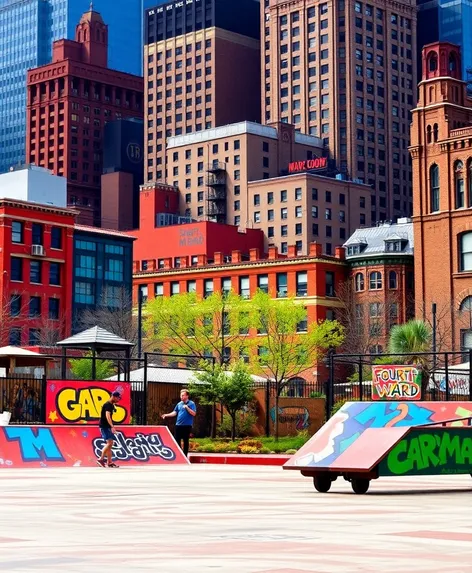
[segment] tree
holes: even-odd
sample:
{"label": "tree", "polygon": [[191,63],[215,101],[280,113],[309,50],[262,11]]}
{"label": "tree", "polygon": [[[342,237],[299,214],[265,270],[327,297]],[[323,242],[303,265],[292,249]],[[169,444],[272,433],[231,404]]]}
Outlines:
{"label": "tree", "polygon": [[412,320],[404,324],[393,327],[390,334],[389,349],[392,354],[405,354],[404,358],[404,362],[418,364],[422,366],[422,389],[424,393],[428,385],[431,368],[431,356],[421,354],[431,352],[432,332],[428,324],[421,320]]}
{"label": "tree", "polygon": [[[92,353],[88,352],[83,358],[70,360],[70,368],[76,379],[85,380],[93,380],[92,373]],[[112,376],[115,372],[113,361],[104,359],[96,358],[96,367],[95,380],[103,380]]]}
{"label": "tree", "polygon": [[241,361],[236,361],[230,370],[226,370],[224,366],[217,364],[198,373],[195,376],[197,383],[192,383],[190,388],[192,395],[199,399],[201,404],[214,406],[218,404],[227,410],[232,422],[231,438],[234,440],[236,436],[236,417],[238,412],[249,402],[254,398],[253,381],[246,365]]}
{"label": "tree", "polygon": [[255,341],[257,347],[255,358],[260,370],[273,380],[276,390],[275,426],[276,438],[278,438],[278,408],[280,395],[291,379],[314,365],[328,349],[337,347],[342,344],[344,338],[343,327],[336,321],[327,321],[308,324],[306,309],[292,298],[284,299],[273,299],[267,294],[259,291],[252,300],[253,306],[253,321],[258,329],[259,335]]}
{"label": "tree", "polygon": [[158,297],[150,301],[146,306],[145,312],[146,316],[145,327],[150,342],[158,351],[171,354],[190,355],[203,360],[213,357],[220,366],[229,362],[230,356],[239,357],[247,347],[247,335],[250,325],[250,302],[233,293],[225,294],[218,291],[205,298],[201,298],[195,293],[186,293],[169,297]]}
{"label": "tree", "polygon": [[85,330],[93,327],[98,326],[136,345],[132,349],[132,355],[137,353],[138,330],[137,317],[133,312],[132,300],[130,291],[125,287],[113,287],[113,291],[109,288],[105,288],[101,298],[102,304],[94,309],[85,309],[81,311],[78,317],[78,326],[80,330]]}

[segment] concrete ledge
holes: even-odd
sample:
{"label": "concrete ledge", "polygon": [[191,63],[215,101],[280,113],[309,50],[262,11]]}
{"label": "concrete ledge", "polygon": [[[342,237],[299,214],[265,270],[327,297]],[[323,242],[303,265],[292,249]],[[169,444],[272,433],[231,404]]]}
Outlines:
{"label": "concrete ledge", "polygon": [[189,453],[189,459],[192,464],[221,464],[244,465],[275,466],[281,466],[290,459],[291,455],[277,454],[238,454],[216,453]]}

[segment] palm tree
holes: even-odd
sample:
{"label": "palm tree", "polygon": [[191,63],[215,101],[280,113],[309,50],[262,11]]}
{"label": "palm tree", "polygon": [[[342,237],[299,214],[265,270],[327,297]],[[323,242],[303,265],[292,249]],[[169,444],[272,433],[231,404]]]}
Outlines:
{"label": "palm tree", "polygon": [[418,320],[410,320],[409,322],[399,325],[393,326],[390,332],[389,348],[389,352],[393,354],[410,354],[413,356],[405,357],[409,362],[418,362],[422,360],[420,353],[429,352],[431,349],[432,333],[430,328],[424,321]]}
{"label": "palm tree", "polygon": [[396,325],[390,330],[389,351],[392,354],[408,354],[404,358],[404,362],[416,364],[421,366],[422,374],[422,392],[424,396],[427,389],[431,370],[430,365],[430,356],[421,353],[431,352],[432,332],[428,324],[421,320],[411,320],[408,322],[400,325]]}

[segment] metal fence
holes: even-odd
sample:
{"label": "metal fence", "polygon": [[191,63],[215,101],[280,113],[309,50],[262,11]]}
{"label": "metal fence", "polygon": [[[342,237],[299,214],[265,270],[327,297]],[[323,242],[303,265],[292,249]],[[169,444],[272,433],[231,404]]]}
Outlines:
{"label": "metal fence", "polygon": [[472,350],[465,352],[434,352],[428,353],[375,355],[369,354],[337,354],[333,352],[328,355],[327,360],[329,368],[329,379],[323,384],[326,397],[327,418],[331,415],[333,407],[341,402],[356,400],[372,400],[372,366],[379,365],[416,365],[422,370],[422,400],[437,401],[465,401],[472,400]]}
{"label": "metal fence", "polygon": [[10,376],[6,378],[0,378],[0,412],[7,411],[11,413],[10,423],[15,424],[40,424],[44,423],[45,417],[45,398],[46,378],[34,378],[22,376]]}

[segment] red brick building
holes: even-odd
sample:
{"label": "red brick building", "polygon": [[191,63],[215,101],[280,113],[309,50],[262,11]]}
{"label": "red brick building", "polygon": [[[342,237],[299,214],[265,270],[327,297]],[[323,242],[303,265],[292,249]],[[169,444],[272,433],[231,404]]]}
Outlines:
{"label": "red brick building", "polygon": [[411,151],[413,166],[415,262],[416,315],[430,321],[434,302],[441,319],[438,323],[438,333],[442,340],[442,350],[467,350],[472,348],[472,121],[472,100],[467,97],[466,83],[461,79],[461,60],[459,47],[449,43],[437,43],[424,46],[422,60],[423,78],[419,85],[418,105],[412,113],[411,138]]}
{"label": "red brick building", "polygon": [[65,39],[54,42],[52,63],[29,71],[27,79],[27,162],[48,168],[55,174],[66,176],[68,183],[68,204],[80,206],[80,223],[100,225],[100,180],[102,172],[102,147],[105,122],[124,117],[143,117],[143,78],[107,68],[108,30],[99,13],[89,9],[82,17],[77,27],[75,42]]}
{"label": "red brick building", "polygon": [[49,342],[70,335],[72,320],[73,240],[74,224],[76,213],[72,210],[9,199],[0,199],[0,292],[2,296],[0,310],[0,345],[45,345]]}
{"label": "red brick building", "polygon": [[358,229],[344,245],[346,249],[346,260],[349,264],[349,281],[343,286],[339,295],[345,304],[341,317],[346,329],[345,351],[355,353],[378,353],[387,352],[390,329],[393,325],[404,323],[414,316],[414,273],[413,250],[413,226],[410,219],[399,219],[397,224],[384,224],[374,227]]}
{"label": "red brick building", "polygon": [[263,231],[256,229],[241,231],[237,227],[208,221],[195,221],[188,217],[178,216],[179,192],[176,188],[163,184],[146,184],[141,187],[140,198],[140,227],[128,233],[137,239],[134,245],[134,270],[153,270],[170,266],[182,267],[187,266],[195,266],[198,262],[211,261],[214,253],[218,250],[226,260],[230,258],[232,251],[238,250],[247,254],[252,247],[263,253],[264,239]]}

